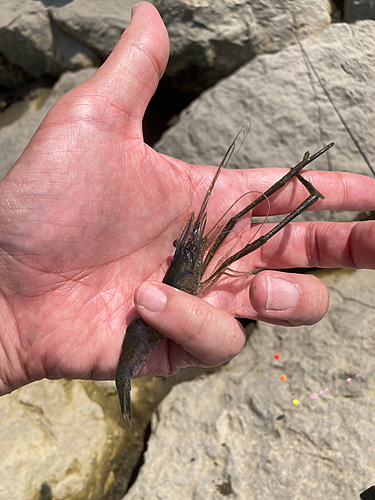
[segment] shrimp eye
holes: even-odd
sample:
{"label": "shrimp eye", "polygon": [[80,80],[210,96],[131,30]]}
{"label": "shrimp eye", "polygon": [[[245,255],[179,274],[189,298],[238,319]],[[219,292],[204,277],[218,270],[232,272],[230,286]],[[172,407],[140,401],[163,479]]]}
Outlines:
{"label": "shrimp eye", "polygon": [[173,242],[173,245],[176,249],[179,243],[179,239],[175,239]]}

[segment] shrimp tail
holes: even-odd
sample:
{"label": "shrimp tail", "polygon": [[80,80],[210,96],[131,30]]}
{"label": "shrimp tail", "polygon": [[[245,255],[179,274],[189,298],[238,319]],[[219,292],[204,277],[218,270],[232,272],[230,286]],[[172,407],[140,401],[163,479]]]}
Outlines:
{"label": "shrimp tail", "polygon": [[123,417],[131,424],[131,395],[130,397],[131,389],[131,379],[122,379],[119,384],[116,376],[116,385],[122,413]]}
{"label": "shrimp tail", "polygon": [[156,330],[149,325],[138,315],[128,325],[123,343],[120,357],[116,375],[116,385],[122,413],[125,419],[131,422],[131,400],[130,396],[131,386],[131,381],[139,369],[148,358],[158,344],[164,337],[161,333]]}

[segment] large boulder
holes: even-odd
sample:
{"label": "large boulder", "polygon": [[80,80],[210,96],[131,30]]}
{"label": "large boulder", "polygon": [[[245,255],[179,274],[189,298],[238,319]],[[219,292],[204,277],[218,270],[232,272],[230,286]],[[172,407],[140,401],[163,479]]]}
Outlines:
{"label": "large boulder", "polygon": [[52,24],[56,25],[60,32],[71,38],[76,42],[88,47],[103,59],[107,57],[113,49],[130,20],[131,7],[136,3],[136,0],[124,0],[120,1],[116,0],[75,0],[68,2],[64,1],[56,2],[56,0],[43,0],[47,8]]}
{"label": "large boulder", "polygon": [[57,0],[15,0],[11,2],[3,2],[0,23],[0,87],[15,88],[31,80],[46,74],[58,77],[61,73],[99,65],[111,52],[129,22],[131,8],[135,1],[131,0],[120,2],[116,0],[76,0],[68,2]]}
{"label": "large boulder", "polygon": [[166,79],[172,87],[177,87],[182,90],[199,92],[215,83],[258,55],[275,52],[296,43],[295,36],[294,20],[296,21],[299,37],[315,36],[330,24],[331,3],[326,0],[311,2],[304,0],[289,2],[282,0],[245,0],[212,2],[205,0],[159,0],[156,4],[167,27],[171,43],[170,59],[166,73]]}

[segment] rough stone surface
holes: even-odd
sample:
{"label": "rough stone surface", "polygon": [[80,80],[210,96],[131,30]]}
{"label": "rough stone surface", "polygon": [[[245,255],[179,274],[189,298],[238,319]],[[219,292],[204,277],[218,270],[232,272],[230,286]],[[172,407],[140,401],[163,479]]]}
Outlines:
{"label": "rough stone surface", "polygon": [[89,47],[103,58],[107,57],[113,49],[130,20],[131,7],[136,3],[136,0],[94,0],[75,0],[71,2],[56,2],[56,0],[43,0],[52,19],[52,23],[56,25],[61,32],[72,39]]}
{"label": "rough stone surface", "polygon": [[127,490],[129,482],[143,452],[145,434],[155,408],[174,384],[197,377],[204,369],[196,368],[182,371],[170,378],[144,378],[133,381],[132,399],[133,422],[130,427],[122,417],[114,382],[66,381],[54,381],[44,380],[22,388],[9,395],[0,398],[0,438],[2,454],[0,473],[0,500],[15,500],[25,499],[36,500],[119,500]]}
{"label": "rough stone surface", "polygon": [[354,22],[358,20],[369,19],[375,20],[375,4],[373,0],[344,0],[344,18],[346,22]]}
{"label": "rough stone surface", "polygon": [[[330,23],[331,6],[329,0],[318,0],[312,4],[306,0],[267,0],[229,0],[218,2],[209,2],[205,0],[154,0],[164,19],[171,35],[171,58],[167,73],[171,84],[185,90],[200,91],[215,83],[257,55],[268,52],[274,52],[294,43],[292,15],[296,19],[299,37],[314,36]],[[72,71],[100,64],[109,54],[129,22],[131,9],[136,0],[75,0],[67,2],[62,0],[16,0],[12,2],[3,2],[0,24],[0,85],[9,88],[14,88],[28,81],[46,74],[57,76],[68,70]]]}
{"label": "rough stone surface", "polygon": [[73,71],[83,68],[99,65],[111,51],[129,22],[131,8],[135,1],[101,0],[76,0],[67,2],[62,0],[16,0],[11,2],[3,2],[0,23],[0,85],[11,88],[21,85],[30,80],[46,74],[57,76],[68,70]]}
{"label": "rough stone surface", "polygon": [[29,78],[34,78],[49,71],[53,72],[53,35],[47,13],[41,2],[30,0],[24,1],[16,0],[12,2],[2,2],[2,14],[0,24],[0,84],[9,87],[14,87],[24,82],[27,74]]}
{"label": "rough stone surface", "polygon": [[[326,273],[324,280],[330,284],[332,301],[329,313],[320,323],[311,327],[287,328],[261,324],[251,337],[244,351],[219,373],[175,387],[161,404],[152,421],[152,432],[145,458],[145,462],[135,483],[124,499],[129,500],[145,500],[174,498],[216,500],[227,497],[254,500],[288,500],[337,498],[352,500],[373,483],[375,471],[375,348],[373,333],[375,306],[373,292],[375,281],[375,271],[340,271],[331,275]],[[280,354],[280,360],[274,360],[275,351]],[[287,376],[285,383],[280,380],[280,374]]]}
{"label": "rough stone surface", "polygon": [[54,86],[50,95],[41,106],[39,98],[32,102],[27,111],[23,114],[22,118],[9,124],[0,128],[0,149],[2,152],[2,159],[0,167],[0,179],[2,179],[14,164],[27,145],[43,119],[51,107],[60,97],[73,88],[84,82],[95,73],[96,69],[90,68],[73,72],[68,72],[63,75]]}
{"label": "rough stone surface", "polygon": [[[299,46],[294,46],[286,49],[277,54],[261,56],[201,95],[182,113],[179,122],[165,133],[155,147],[159,151],[192,163],[218,165],[229,145],[241,127],[247,120],[251,120],[251,130],[240,152],[232,161],[232,166],[238,168],[286,166],[290,167],[297,163],[306,151],[315,151],[331,141],[335,141],[335,147],[321,159],[312,164],[311,168],[339,170],[361,173],[369,175],[370,172],[311,70],[307,68]],[[340,24],[332,25],[314,39],[304,41],[303,46],[334,104],[371,162],[375,166],[375,150],[374,129],[370,124],[375,123],[375,91],[372,83],[375,79],[375,23],[371,21],[361,21],[352,25]]]}
{"label": "rough stone surface", "polygon": [[201,91],[215,83],[258,55],[264,53],[275,52],[296,42],[293,30],[293,16],[299,28],[299,37],[314,36],[329,25],[331,8],[329,1],[321,0],[312,3],[305,0],[266,0],[230,0],[215,2],[204,0],[158,0],[156,5],[166,24],[171,39],[171,54],[166,76],[171,85],[187,90]]}
{"label": "rough stone surface", "polygon": [[[54,499],[101,500],[111,478],[111,468],[113,459],[121,443],[121,428],[116,421],[106,417],[105,413],[100,405],[89,397],[84,381],[41,381],[30,385],[0,399],[0,439],[2,450],[0,473],[0,498],[12,500],[25,499],[40,499],[42,492],[51,491]],[[110,383],[113,398],[117,397],[112,383]]]}

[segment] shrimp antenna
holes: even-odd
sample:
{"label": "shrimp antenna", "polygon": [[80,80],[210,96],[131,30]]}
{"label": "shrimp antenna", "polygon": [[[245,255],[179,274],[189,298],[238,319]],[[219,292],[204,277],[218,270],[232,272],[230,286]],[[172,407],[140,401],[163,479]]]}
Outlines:
{"label": "shrimp antenna", "polygon": [[210,185],[201,206],[201,208],[197,218],[197,223],[200,223],[204,213],[206,212],[207,205],[216,182],[222,169],[227,167],[235,151],[236,145],[238,138],[242,135],[241,143],[238,148],[237,152],[239,151],[251,128],[251,124],[249,120],[243,125],[226,152]]}

